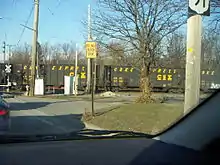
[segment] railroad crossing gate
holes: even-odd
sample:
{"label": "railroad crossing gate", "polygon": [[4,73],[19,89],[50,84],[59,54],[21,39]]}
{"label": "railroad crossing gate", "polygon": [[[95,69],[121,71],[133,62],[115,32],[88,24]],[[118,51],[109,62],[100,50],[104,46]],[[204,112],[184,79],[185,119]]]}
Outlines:
{"label": "railroad crossing gate", "polygon": [[95,42],[90,41],[86,42],[86,57],[91,59],[95,59],[97,55],[97,46],[96,42]]}

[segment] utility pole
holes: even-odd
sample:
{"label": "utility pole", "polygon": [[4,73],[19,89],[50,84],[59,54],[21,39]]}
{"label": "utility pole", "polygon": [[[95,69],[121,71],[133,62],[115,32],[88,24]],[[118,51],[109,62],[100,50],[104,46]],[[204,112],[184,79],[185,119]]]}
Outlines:
{"label": "utility pole", "polygon": [[186,73],[185,92],[185,100],[184,113],[186,113],[192,108],[198,104],[200,99],[200,77],[201,49],[201,28],[202,20],[201,15],[195,15],[188,19],[187,26],[187,45],[186,64]]}
{"label": "utility pole", "polygon": [[202,29],[202,15],[210,15],[209,8],[210,10],[210,6],[209,0],[189,0],[189,14],[187,22],[187,46],[186,59],[185,88],[184,112],[184,114],[185,114],[197,105],[199,104],[200,98],[200,86],[201,68],[200,70],[201,64],[201,51]]}
{"label": "utility pole", "polygon": [[[91,91],[91,87],[90,89],[91,85],[91,61],[89,57],[87,60],[87,93],[90,93]],[[91,28],[91,8],[89,4],[88,6],[88,41],[92,41]]]}
{"label": "utility pole", "polygon": [[35,9],[34,10],[34,16],[33,31],[32,52],[32,56],[31,67],[32,65],[31,73],[31,77],[30,92],[30,96],[34,96],[35,84],[35,80],[36,64],[37,48],[38,33],[38,29],[39,15],[39,1],[41,0],[34,0]]}
{"label": "utility pole", "polygon": [[77,45],[76,43],[76,47],[75,60],[75,80],[74,84],[75,96],[77,96],[78,92],[77,88],[78,86],[77,87],[78,83],[78,76],[77,72],[78,60],[78,56]]}

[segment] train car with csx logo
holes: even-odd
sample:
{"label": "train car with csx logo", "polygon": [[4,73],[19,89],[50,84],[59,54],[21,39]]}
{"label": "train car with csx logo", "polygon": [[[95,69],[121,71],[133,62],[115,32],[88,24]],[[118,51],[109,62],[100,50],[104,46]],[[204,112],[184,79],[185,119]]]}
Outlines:
{"label": "train car with csx logo", "polygon": [[[151,84],[153,91],[167,92],[182,93],[184,92],[185,82],[185,69],[181,68],[151,68],[150,74],[150,78]],[[110,66],[111,68],[111,80],[108,80],[113,83],[111,83],[113,89],[119,90],[128,89],[138,89],[139,87],[140,74],[140,70],[130,67],[126,67]],[[212,92],[217,89],[220,88],[220,67],[216,67],[212,69],[210,68],[202,69],[201,72],[201,88],[200,86],[201,91],[208,92]]]}
{"label": "train car with csx logo", "polygon": [[[161,68],[160,68],[151,68],[150,75],[150,77],[151,85],[154,91],[167,91],[176,90],[176,91],[180,90],[185,87],[184,86],[184,69]],[[108,82],[112,82],[111,83],[110,85],[113,91],[128,90],[141,90],[139,89],[140,83],[140,70],[136,68],[127,66],[107,66],[109,67],[105,67],[109,70]]]}
{"label": "train car with csx logo", "polygon": [[[96,79],[95,77],[96,85],[96,89],[101,90],[121,91],[122,90],[139,90],[140,74],[140,70],[136,68],[129,66],[102,66],[98,65],[96,68]],[[177,68],[151,68],[150,81],[151,79],[151,85],[154,91],[175,92],[184,92],[185,76],[185,69]],[[41,78],[44,78],[46,88],[62,88],[64,84],[64,76],[75,75],[75,65],[62,65],[41,65],[38,67],[36,67],[36,73],[38,73]],[[220,88],[220,73],[219,75],[220,67],[216,67],[212,69],[201,69],[201,90],[206,91],[211,91]],[[30,83],[31,77],[31,69],[30,65],[14,64],[12,67],[12,73],[10,74],[10,78],[11,82],[16,82],[18,86],[24,86]],[[79,90],[85,90],[87,77],[87,66],[78,66],[77,71],[79,79]],[[3,70],[4,66],[0,68]]]}
{"label": "train car with csx logo", "polygon": [[[73,65],[43,65],[38,69],[36,66],[36,73],[38,73],[40,77],[44,79],[45,85],[48,88],[62,88],[64,84],[64,76],[74,76],[75,74],[75,66]],[[79,88],[84,88],[86,85],[86,67],[84,66],[78,66],[77,69],[77,71],[79,79]],[[23,65],[23,85],[29,84],[31,79],[32,79],[31,74],[31,67],[27,65]]]}

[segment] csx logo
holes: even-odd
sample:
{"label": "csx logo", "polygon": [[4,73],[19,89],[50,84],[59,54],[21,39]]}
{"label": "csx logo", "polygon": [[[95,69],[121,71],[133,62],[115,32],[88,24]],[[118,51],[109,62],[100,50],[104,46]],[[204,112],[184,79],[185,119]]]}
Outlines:
{"label": "csx logo", "polygon": [[[81,72],[77,74],[79,78],[84,79],[86,78],[86,73],[85,72]],[[69,75],[70,76],[75,76],[75,73],[74,72],[70,72]]]}
{"label": "csx logo", "polygon": [[160,81],[172,81],[173,80],[172,75],[168,74],[169,75],[163,74],[165,75],[159,74],[157,76],[157,80]]}

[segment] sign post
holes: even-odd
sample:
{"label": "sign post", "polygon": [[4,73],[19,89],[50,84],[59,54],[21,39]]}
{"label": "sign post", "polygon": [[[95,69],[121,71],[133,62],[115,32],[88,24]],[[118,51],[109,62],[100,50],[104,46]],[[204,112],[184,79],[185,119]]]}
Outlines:
{"label": "sign post", "polygon": [[187,29],[187,43],[186,62],[185,89],[184,110],[184,114],[185,114],[193,108],[199,103],[200,99],[200,86],[201,68],[200,70],[201,62],[201,51],[202,29],[202,16],[209,16],[210,14],[210,0],[189,0],[188,12]]}
{"label": "sign post", "polygon": [[87,41],[89,42],[86,42],[86,55],[87,59],[90,59],[91,61],[91,66],[92,78],[91,85],[91,89],[92,93],[91,91],[92,107],[92,116],[95,116],[94,105],[94,73],[95,75],[94,71],[93,58],[94,60],[97,56],[97,46],[96,42],[91,41]]}
{"label": "sign post", "polygon": [[9,75],[11,72],[11,65],[7,64],[5,66],[5,72],[7,75],[7,92],[9,92],[9,88],[10,84]]}

